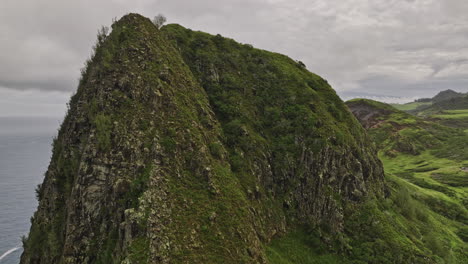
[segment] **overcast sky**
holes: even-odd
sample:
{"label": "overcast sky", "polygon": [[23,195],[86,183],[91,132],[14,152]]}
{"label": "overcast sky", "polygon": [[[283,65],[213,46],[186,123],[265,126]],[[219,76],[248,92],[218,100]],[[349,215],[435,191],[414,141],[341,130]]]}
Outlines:
{"label": "overcast sky", "polygon": [[413,98],[432,96],[440,90],[451,89],[463,92],[468,92],[468,1],[464,0],[134,0],[83,0],[77,1],[55,0],[0,0],[0,116],[62,116],[70,94],[75,90],[82,65],[89,55],[96,36],[97,29],[102,25],[110,25],[114,17],[118,18],[129,12],[137,12],[151,18],[159,13],[165,14],[169,23],[178,23],[195,30],[200,30],[233,38],[243,43],[249,43],[256,47],[283,53],[306,64],[308,69],[326,78],[344,99],[359,96],[387,96],[386,100],[401,100],[393,97]]}

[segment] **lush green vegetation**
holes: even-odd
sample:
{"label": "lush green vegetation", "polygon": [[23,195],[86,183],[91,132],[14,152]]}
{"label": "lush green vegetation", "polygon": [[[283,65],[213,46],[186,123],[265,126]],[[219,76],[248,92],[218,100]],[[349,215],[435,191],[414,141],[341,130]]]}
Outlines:
{"label": "lush green vegetation", "polygon": [[[387,110],[374,118],[379,119],[379,124],[369,129],[369,133],[381,147],[380,156],[383,161],[388,181],[391,187],[390,199],[377,201],[375,207],[370,207],[373,217],[385,212],[386,218],[378,222],[387,223],[387,227],[376,234],[374,228],[368,227],[366,231],[360,233],[376,238],[382,239],[382,246],[386,248],[383,252],[391,255],[394,250],[391,245],[397,242],[405,242],[406,246],[402,247],[419,254],[428,256],[432,262],[441,263],[464,263],[468,260],[466,238],[466,229],[468,222],[467,200],[468,202],[467,173],[461,169],[468,166],[468,139],[465,133],[460,130],[443,126],[396,110],[390,111],[387,105],[366,100],[358,100],[359,103]],[[384,256],[382,259],[373,259],[377,263],[386,263]],[[464,110],[450,112],[454,114],[465,114]],[[363,214],[366,210],[360,209],[358,215]],[[405,144],[412,147],[394,147]],[[386,259],[396,259],[389,255]],[[351,109],[357,106],[350,103]],[[386,238],[381,234],[390,234]],[[373,256],[369,255],[367,259],[371,260]],[[399,261],[404,263],[406,258]],[[349,229],[355,231],[356,227]]]}
{"label": "lush green vegetation", "polygon": [[[249,45],[243,45],[219,35],[214,36],[205,33],[188,30],[178,25],[171,24],[163,27],[163,31],[174,40],[180,49],[185,60],[206,91],[217,116],[223,126],[228,145],[232,146],[236,145],[242,148],[247,149],[265,142],[262,137],[274,138],[275,149],[283,149],[287,146],[292,147],[294,139],[291,134],[299,133],[319,149],[324,144],[355,144],[354,137],[362,137],[362,131],[356,128],[355,119],[349,118],[341,101],[325,80],[305,69],[303,65],[283,55],[253,48]],[[322,141],[331,134],[336,135],[327,142]],[[258,135],[256,131],[261,131],[267,135]],[[246,132],[253,137],[245,137]],[[284,149],[289,152],[298,150]]]}
{"label": "lush green vegetation", "polygon": [[440,124],[451,127],[466,129],[468,128],[468,98],[467,94],[459,93],[451,90],[447,90],[441,92],[432,98],[419,99],[414,102],[402,105],[394,104],[393,106],[398,109],[419,117],[427,118]]}
{"label": "lush green vegetation", "polygon": [[[447,146],[447,143],[466,140],[466,135],[463,131],[451,128],[434,123],[398,110],[387,104],[382,103],[370,100],[360,99],[357,99],[346,102],[351,109],[365,106],[369,107],[370,111],[377,113],[372,119],[364,122],[372,122],[378,124],[372,127],[370,134],[374,142],[378,145],[382,152],[389,156],[394,156],[402,152],[417,155],[426,150],[436,148]],[[456,144],[449,144],[452,146],[456,146]]]}
{"label": "lush green vegetation", "polygon": [[[414,215],[422,217],[430,220],[430,224],[434,226],[423,241],[432,252],[446,261],[443,263],[464,263],[468,258],[466,254],[467,244],[463,240],[464,231],[468,222],[468,212],[466,208],[467,205],[468,189],[462,185],[466,185],[466,181],[465,177],[455,176],[460,174],[460,163],[454,160],[435,157],[428,152],[425,152],[417,156],[401,154],[393,158],[382,156],[387,173],[404,188],[410,189],[412,198],[418,202],[417,210],[423,210],[423,213],[417,211],[405,213],[405,206],[408,206],[407,202],[401,203],[400,208],[404,209],[403,213],[405,216]],[[406,224],[422,232],[428,227],[427,223],[423,225],[410,222]]]}
{"label": "lush green vegetation", "polygon": [[414,115],[422,117],[431,119],[437,123],[452,127],[459,128],[468,128],[468,96],[465,94],[459,93],[449,90],[440,93],[433,98],[428,100],[433,104],[421,105],[413,109],[402,109]]}
{"label": "lush green vegetation", "polygon": [[434,118],[445,119],[467,119],[468,117],[468,109],[461,109],[459,110],[445,110],[440,114],[433,115]]}
{"label": "lush green vegetation", "polygon": [[100,114],[95,117],[94,122],[94,123],[96,127],[96,135],[98,143],[98,147],[102,150],[108,150],[111,146],[111,136],[112,122],[109,116],[108,116]]}
{"label": "lush green vegetation", "polygon": [[[424,121],[397,110],[388,105],[370,101],[365,102],[375,108],[385,110],[371,136],[381,148],[389,185],[385,197],[379,193],[384,191],[382,179],[366,179],[367,196],[352,202],[340,192],[346,190],[332,179],[322,186],[322,172],[329,168],[339,170],[338,159],[346,158],[361,169],[356,177],[348,175],[351,180],[372,175],[369,171],[381,168],[365,132],[325,80],[307,71],[304,65],[283,55],[253,48],[218,35],[214,36],[173,25],[156,28],[149,20],[137,15],[129,15],[113,25],[111,34],[104,28],[100,31],[93,55],[82,72],[79,89],[71,99],[69,112],[55,142],[50,170],[47,179],[38,191],[42,211],[35,215],[29,238],[24,240],[26,253],[33,262],[62,262],[63,245],[66,235],[83,249],[81,253],[92,263],[110,263],[114,262],[145,263],[170,257],[173,263],[248,263],[265,257],[271,263],[463,263],[466,258],[466,182],[462,173],[456,169],[464,158],[453,140],[462,139],[463,132]],[[73,204],[87,198],[72,196],[75,184],[89,184],[75,181],[80,175],[82,179],[98,178],[92,189],[91,203]],[[87,236],[72,237],[76,233],[66,234],[65,224],[71,223]],[[67,212],[77,208],[85,208],[92,212],[84,216],[83,211]],[[262,244],[270,239],[272,230],[279,231],[270,243]],[[332,227],[332,220],[337,220],[343,227]],[[307,193],[317,187],[317,197]],[[320,205],[315,199],[330,198]],[[102,181],[106,183],[104,190],[97,188]],[[130,235],[129,245],[121,244]],[[452,147],[442,148],[448,141]],[[309,170],[318,170],[312,176]]]}
{"label": "lush green vegetation", "polygon": [[403,111],[407,111],[414,110],[421,107],[422,106],[428,106],[432,104],[432,102],[409,102],[411,103],[401,104],[390,104],[394,107],[399,110]]}
{"label": "lush green vegetation", "polygon": [[[257,183],[251,172],[259,169],[266,152],[272,159],[272,171],[278,175],[284,175],[286,168],[295,167],[304,148],[310,148],[317,152],[327,146],[334,148],[355,147],[362,143],[365,136],[362,129],[346,109],[341,101],[325,80],[307,71],[302,64],[283,55],[253,48],[249,45],[242,45],[230,39],[189,30],[177,25],[169,25],[161,28],[174,42],[181,52],[184,59],[206,92],[223,132],[222,144],[216,142],[209,145],[209,152],[216,157],[228,156],[230,170],[225,167],[215,167],[220,182],[225,182],[212,192],[232,193],[233,197],[240,194],[231,179],[238,179],[244,192],[255,197],[265,197],[262,201],[267,202],[268,194]],[[192,193],[199,181],[189,181],[184,188],[175,185],[174,193],[189,193],[198,204],[210,204],[224,209],[217,209],[217,217],[225,223],[230,223],[222,229],[227,231],[236,225],[231,215],[248,214],[239,207],[229,207],[227,202],[215,203],[201,193]],[[285,196],[293,192],[294,177],[278,176],[283,180],[273,179],[278,196]],[[279,212],[283,211],[283,203],[269,202],[267,210],[275,213],[266,220],[260,215],[259,220],[274,225],[281,221]],[[207,206],[194,208],[198,216],[206,218],[215,210]],[[277,256],[272,258],[287,261],[303,261],[302,257]],[[265,211],[264,205],[255,204],[251,210]],[[176,224],[183,226],[191,220],[182,218]],[[213,253],[224,250],[219,245],[212,246]],[[208,245],[217,242],[214,237],[204,242]],[[268,251],[272,253],[281,251],[272,246]],[[205,259],[210,260],[211,254],[203,251]],[[193,175],[185,179],[195,179]],[[310,256],[306,259],[312,260],[314,256]],[[361,152],[368,151],[360,147]],[[263,232],[260,227],[257,232]],[[359,154],[365,156],[367,152]],[[307,249],[305,245],[303,252]]]}
{"label": "lush green vegetation", "polygon": [[[385,199],[372,199],[363,204],[349,207],[346,213],[348,219],[345,223],[345,238],[334,242],[332,247],[324,245],[319,234],[304,229],[300,229],[272,242],[268,248],[269,259],[271,263],[464,263],[468,260],[466,240],[466,220],[461,220],[460,215],[466,216],[467,212],[457,199],[418,186],[389,172],[387,179],[391,195]],[[391,167],[395,162],[386,160],[385,164]]]}
{"label": "lush green vegetation", "polygon": [[293,231],[282,237],[274,240],[266,248],[268,259],[271,264],[328,264],[343,263],[347,262],[344,257],[339,256],[337,253],[330,253],[325,247],[325,245],[321,240],[317,233],[312,232],[305,228],[298,228],[297,230]]}

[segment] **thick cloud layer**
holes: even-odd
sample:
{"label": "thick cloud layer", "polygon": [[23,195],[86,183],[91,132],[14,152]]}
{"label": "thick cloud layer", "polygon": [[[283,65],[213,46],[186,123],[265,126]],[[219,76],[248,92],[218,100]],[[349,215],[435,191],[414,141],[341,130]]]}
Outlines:
{"label": "thick cloud layer", "polygon": [[260,48],[281,52],[304,62],[310,70],[326,78],[343,97],[367,95],[406,97],[423,97],[430,96],[443,89],[468,90],[468,1],[462,0],[293,0],[145,0],[127,1],[123,0],[75,1],[51,0],[1,0],[0,13],[0,87],[5,87],[15,91],[35,89],[42,92],[57,91],[69,93],[75,89],[82,65],[89,55],[98,28],[102,25],[110,25],[113,18],[121,16],[129,12],[138,12],[150,18],[161,12],[166,15],[170,23],[179,23],[190,28],[224,35]]}

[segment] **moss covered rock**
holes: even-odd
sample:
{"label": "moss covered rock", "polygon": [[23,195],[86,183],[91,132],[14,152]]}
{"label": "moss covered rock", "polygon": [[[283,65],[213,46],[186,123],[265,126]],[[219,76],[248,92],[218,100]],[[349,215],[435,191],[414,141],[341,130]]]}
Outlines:
{"label": "moss covered rock", "polygon": [[31,232],[26,240],[21,263],[267,263],[265,244],[301,225],[316,230],[324,230],[334,238],[343,232],[346,219],[344,215],[345,207],[382,194],[384,187],[382,166],[364,130],[325,80],[305,69],[304,65],[283,55],[256,49],[223,37],[189,30],[177,25],[169,25],[159,29],[148,19],[136,14],[128,14],[113,25],[110,35],[100,35],[93,58],[88,62],[76,93],[71,99],[69,111],[54,143],[53,156],[43,184],[39,191],[39,207],[32,220]]}

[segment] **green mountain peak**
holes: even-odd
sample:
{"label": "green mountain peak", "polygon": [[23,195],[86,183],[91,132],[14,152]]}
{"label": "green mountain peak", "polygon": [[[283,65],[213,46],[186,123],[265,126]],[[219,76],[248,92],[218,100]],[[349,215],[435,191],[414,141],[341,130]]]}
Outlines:
{"label": "green mountain peak", "polygon": [[[128,14],[113,24],[111,32],[100,31],[92,58],[88,61],[76,93],[71,99],[68,113],[53,144],[53,155],[43,183],[38,190],[39,206],[32,220],[31,231],[25,241],[21,263],[312,263],[316,260],[343,262],[366,261],[368,253],[363,249],[387,252],[385,257],[394,260],[404,257],[421,264],[428,259],[426,249],[403,234],[397,225],[386,220],[382,207],[389,192],[376,148],[363,128],[325,79],[306,70],[304,65],[280,54],[258,49],[221,36],[194,31],[174,24],[158,28],[148,19],[136,14]],[[388,244],[379,243],[383,238]]]}

